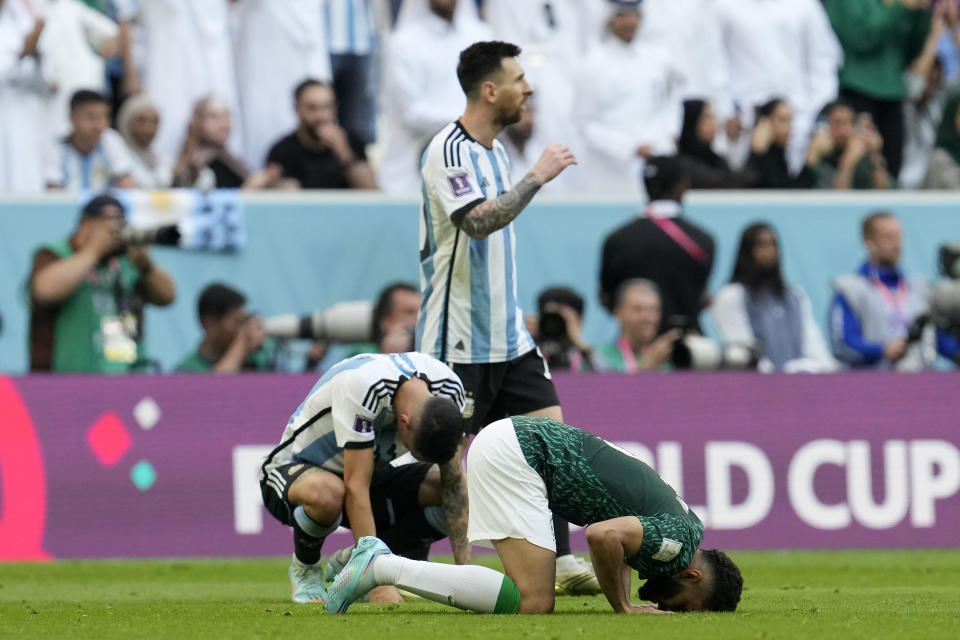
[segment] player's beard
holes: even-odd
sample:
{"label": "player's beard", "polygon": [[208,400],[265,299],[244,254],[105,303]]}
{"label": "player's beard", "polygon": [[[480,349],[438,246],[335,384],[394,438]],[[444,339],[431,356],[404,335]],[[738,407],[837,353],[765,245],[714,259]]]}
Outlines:
{"label": "player's beard", "polygon": [[649,578],[640,588],[638,592],[640,599],[656,603],[660,603],[677,595],[681,589],[681,583],[668,576],[660,576]]}
{"label": "player's beard", "polygon": [[498,109],[493,120],[501,129],[518,122],[522,119],[523,111],[524,107],[522,102],[520,105],[515,108],[509,110],[505,108]]}

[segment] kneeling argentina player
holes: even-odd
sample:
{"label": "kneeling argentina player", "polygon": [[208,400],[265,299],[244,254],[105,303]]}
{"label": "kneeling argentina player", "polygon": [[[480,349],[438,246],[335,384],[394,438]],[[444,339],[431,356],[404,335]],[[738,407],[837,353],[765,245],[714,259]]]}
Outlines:
{"label": "kneeling argentina player", "polygon": [[[261,490],[265,506],[275,518],[294,529],[294,552],[288,573],[295,603],[324,602],[327,590],[320,560],[323,540],[341,524],[350,528],[356,538],[379,535],[403,556],[426,560],[430,543],[448,535],[457,563],[471,563],[470,545],[467,540],[467,494],[461,466],[462,445],[466,436],[462,412],[464,393],[460,380],[446,365],[420,352],[393,354],[363,354],[337,364],[324,374],[290,418],[279,445],[266,457],[261,470]],[[371,595],[371,601],[402,601],[395,587],[387,586]],[[418,462],[396,466],[396,459],[408,451]]]}
{"label": "kneeling argentina player", "polygon": [[[657,614],[692,611],[735,611],[744,585],[739,569],[724,552],[699,548],[703,533],[702,522],[652,468],[619,448],[587,432],[547,418],[515,417],[495,422],[479,433],[469,451],[467,460],[470,506],[469,539],[473,544],[494,546],[507,575],[489,569],[415,561],[391,554],[387,545],[375,538],[362,538],[351,559],[329,588],[325,611],[342,614],[361,595],[379,585],[395,585],[437,602],[479,612],[550,613],[554,607],[555,543],[551,527],[553,513],[585,528],[591,559],[603,592],[615,612]],[[633,569],[646,581],[638,595],[653,604],[635,604],[628,593]]]}

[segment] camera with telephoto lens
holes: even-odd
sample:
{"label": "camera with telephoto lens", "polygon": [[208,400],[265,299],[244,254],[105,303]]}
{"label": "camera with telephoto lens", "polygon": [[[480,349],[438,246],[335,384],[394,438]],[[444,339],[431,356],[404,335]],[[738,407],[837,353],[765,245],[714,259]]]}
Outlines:
{"label": "camera with telephoto lens", "polygon": [[687,316],[675,315],[668,318],[667,329],[679,329],[683,335],[674,343],[670,358],[671,365],[678,370],[691,370],[706,371],[722,369],[735,370],[744,370],[755,369],[759,361],[759,352],[751,345],[731,344],[721,348],[716,342],[697,333],[692,333],[690,328],[691,322]]}
{"label": "camera with telephoto lens", "polygon": [[180,242],[181,236],[179,229],[176,225],[167,225],[158,227],[146,229],[142,229],[129,226],[123,226],[120,230],[119,234],[121,241],[124,245],[148,245],[171,246],[178,246]]}
{"label": "camera with telephoto lens", "polygon": [[318,310],[306,315],[286,314],[265,318],[263,322],[265,332],[273,337],[283,339],[300,339],[327,340],[344,343],[369,342],[374,341],[373,312],[373,303],[369,301],[349,301],[338,303],[327,309]]}

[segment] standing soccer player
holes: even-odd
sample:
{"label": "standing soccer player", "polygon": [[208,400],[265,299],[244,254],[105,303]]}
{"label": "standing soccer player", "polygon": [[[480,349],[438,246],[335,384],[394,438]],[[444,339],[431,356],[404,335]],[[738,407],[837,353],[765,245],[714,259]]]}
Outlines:
{"label": "standing soccer player", "polygon": [[[545,416],[562,421],[562,413],[547,365],[526,328],[517,296],[516,239],[512,223],[541,187],[577,161],[568,147],[558,143],[547,148],[528,174],[516,185],[511,185],[509,161],[503,145],[495,138],[505,127],[519,121],[533,91],[517,59],[521,48],[505,42],[477,42],[460,53],[457,75],[468,102],[462,118],[446,126],[433,138],[422,157],[422,214],[420,228],[420,251],[422,303],[416,336],[417,349],[452,365],[467,389],[471,432],[475,434],[485,425],[509,415]],[[567,523],[558,520],[555,525],[557,536],[557,587],[570,594],[599,593],[599,586],[590,566],[571,554]]]}

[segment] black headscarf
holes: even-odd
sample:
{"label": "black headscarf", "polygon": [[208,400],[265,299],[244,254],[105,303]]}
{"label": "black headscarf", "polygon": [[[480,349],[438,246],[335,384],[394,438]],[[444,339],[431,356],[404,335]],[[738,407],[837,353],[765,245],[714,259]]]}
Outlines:
{"label": "black headscarf", "polygon": [[700,161],[713,168],[726,168],[727,165],[723,158],[714,152],[709,142],[702,140],[697,133],[697,125],[707,105],[705,101],[696,99],[684,101],[684,117],[683,126],[678,145],[679,154],[693,158]]}

